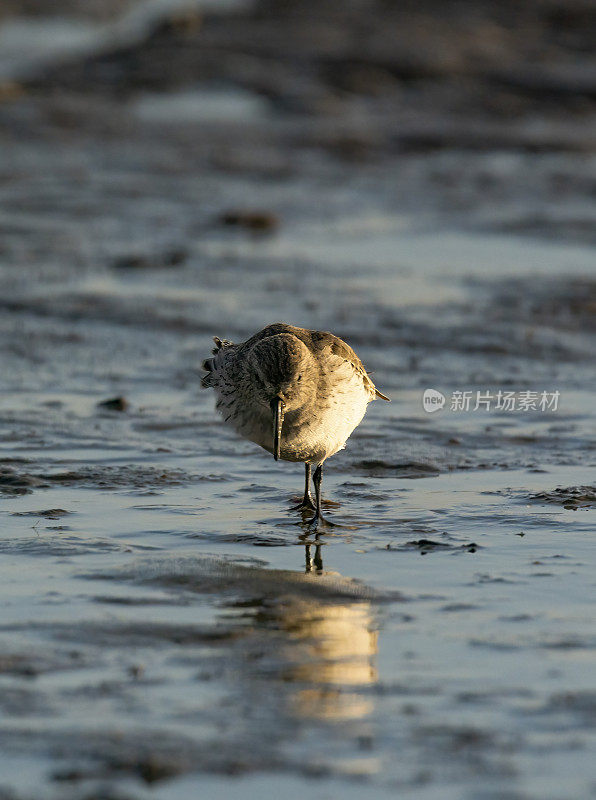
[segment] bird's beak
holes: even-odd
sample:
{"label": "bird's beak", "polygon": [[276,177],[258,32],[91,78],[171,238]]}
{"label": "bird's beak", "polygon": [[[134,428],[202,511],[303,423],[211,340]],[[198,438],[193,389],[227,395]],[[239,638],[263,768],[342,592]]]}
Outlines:
{"label": "bird's beak", "polygon": [[273,414],[273,456],[276,461],[280,458],[281,436],[284,413],[284,403],[278,396],[271,402],[271,406]]}

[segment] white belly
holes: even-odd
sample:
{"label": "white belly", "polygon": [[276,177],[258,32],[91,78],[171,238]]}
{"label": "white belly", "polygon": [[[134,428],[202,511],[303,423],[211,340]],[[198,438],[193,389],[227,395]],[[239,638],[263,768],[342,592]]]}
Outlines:
{"label": "white belly", "polygon": [[[341,386],[327,397],[321,399],[311,413],[286,413],[282,429],[280,456],[283,460],[320,463],[343,448],[348,438],[363,418],[370,398],[361,381],[356,379],[352,381],[351,373],[348,380],[342,381]],[[267,408],[250,408],[248,404],[243,404],[235,397],[221,397],[218,407],[224,418],[245,438],[259,445],[269,452],[273,453],[273,422],[271,414]]]}
{"label": "white belly", "polygon": [[364,417],[368,403],[368,394],[363,390],[358,394],[340,396],[335,403],[317,413],[309,424],[300,426],[289,426],[282,434],[282,458],[293,461],[307,461],[313,463],[320,463],[344,448],[348,438]]}
{"label": "white belly", "polygon": [[[286,414],[283,422],[280,455],[283,460],[320,463],[343,448],[348,438],[363,418],[368,404],[372,398],[362,379],[348,363],[338,358],[333,367],[326,375],[327,381],[326,388],[318,392],[316,401],[309,410],[303,409]],[[233,426],[241,436],[259,445],[269,452],[273,453],[273,421],[271,411],[264,405],[255,404],[253,393],[246,390],[242,393],[223,377],[215,387],[218,395],[217,407],[226,422]]]}

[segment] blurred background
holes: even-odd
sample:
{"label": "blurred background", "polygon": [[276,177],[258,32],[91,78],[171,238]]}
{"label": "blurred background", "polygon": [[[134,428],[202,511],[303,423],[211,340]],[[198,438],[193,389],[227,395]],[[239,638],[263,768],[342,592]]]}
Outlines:
{"label": "blurred background", "polygon": [[[177,329],[181,333],[218,333],[238,337],[275,318],[336,331],[371,344],[371,335],[396,347],[389,365],[406,373],[419,356],[401,325],[435,323],[428,304],[465,301],[482,306],[482,329],[488,307],[507,317],[505,329],[473,336],[492,339],[488,349],[510,348],[505,338],[527,339],[527,328],[561,316],[585,323],[594,312],[593,246],[596,235],[596,8],[592,0],[527,0],[523,2],[400,2],[356,0],[345,2],[211,0],[78,1],[5,0],[0,11],[0,217],[3,301],[5,312],[28,310],[57,320],[75,316]],[[509,277],[508,285],[471,299],[461,280],[470,275]],[[467,325],[462,308],[440,324]],[[380,352],[375,369],[388,361]],[[538,285],[536,273],[550,276]]]}
{"label": "blurred background", "polygon": [[[596,9],[592,0],[527,0],[523,2],[408,2],[353,0],[343,3],[297,1],[268,2],[164,0],[4,1],[0,15],[0,82],[4,213],[10,213],[10,163],[21,167],[20,211],[29,215],[22,180],[36,174],[39,181],[32,203],[40,215],[44,202],[57,239],[71,221],[70,239],[77,237],[73,205],[78,207],[80,234],[87,238],[89,221],[110,234],[101,253],[89,245],[89,252],[52,252],[65,260],[110,259],[119,248],[160,261],[160,249],[174,249],[182,263],[182,251],[218,223],[262,231],[351,213],[366,220],[373,214],[436,217],[463,226],[577,241],[594,241],[594,172],[596,84]],[[116,231],[124,200],[131,218],[128,243]],[[182,174],[179,190],[141,184],[154,174],[163,182]],[[218,184],[183,198],[190,180],[214,180]],[[10,227],[2,235],[7,258],[19,261]],[[265,211],[259,219],[226,212]],[[58,173],[67,184],[58,190]]]}
{"label": "blurred background", "polygon": [[[419,412],[418,387],[518,380],[520,389],[549,377],[591,352],[595,310],[596,168],[596,5],[590,0],[535,0],[504,2],[351,0],[344,2],[146,0],[142,2],[5,0],[0,15],[0,298],[3,309],[7,386],[87,393],[125,390],[135,381],[190,387],[188,370],[197,368],[213,334],[240,339],[274,319],[335,331],[355,345],[389,391],[416,390],[412,413]],[[587,391],[588,377],[576,369],[564,379]]]}

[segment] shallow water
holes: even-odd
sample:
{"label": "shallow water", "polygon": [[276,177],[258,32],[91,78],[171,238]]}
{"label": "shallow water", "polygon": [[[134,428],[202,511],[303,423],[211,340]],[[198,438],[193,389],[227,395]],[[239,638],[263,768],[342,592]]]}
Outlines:
{"label": "shallow water", "polygon": [[[531,494],[553,483],[551,474],[524,471],[451,473],[416,481],[391,477],[358,479],[331,470],[326,490],[341,504],[332,517],[342,525],[319,539],[320,551],[286,506],[298,477],[286,468],[273,475],[268,460],[249,452],[231,471],[179,486],[110,490],[52,488],[4,501],[2,606],[3,776],[24,790],[28,782],[9,765],[25,752],[45,767],[46,796],[64,797],[65,786],[88,787],[99,781],[128,787],[141,797],[143,782],[165,781],[159,797],[185,797],[197,770],[248,777],[216,782],[226,797],[260,785],[253,773],[279,771],[290,786],[301,776],[322,798],[339,779],[356,776],[382,797],[402,787],[424,797],[517,793],[521,796],[584,796],[590,788],[589,753],[593,744],[594,720],[593,507],[575,511],[533,500]],[[557,468],[557,480],[572,486],[587,474],[581,467]],[[203,458],[189,457],[187,468],[199,468]]]}
{"label": "shallow water", "polygon": [[[184,798],[206,784],[225,797],[272,794],[277,786],[289,795],[368,791],[380,797],[404,790],[417,797],[580,797],[593,790],[590,755],[594,742],[593,539],[596,505],[590,492],[555,493],[556,487],[594,486],[592,329],[573,324],[578,315],[541,325],[529,340],[518,332],[528,321],[511,305],[496,313],[503,285],[470,271],[449,279],[450,296],[427,301],[413,307],[375,294],[386,268],[371,261],[367,297],[355,272],[334,285],[338,267],[332,255],[318,257],[318,286],[332,298],[326,309],[302,310],[304,324],[318,324],[321,315],[359,349],[393,404],[375,403],[345,450],[329,462],[324,485],[335,527],[316,539],[290,508],[303,480],[299,465],[277,464],[215,421],[212,396],[198,389],[197,365],[209,346],[207,331],[231,336],[229,328],[199,313],[220,291],[223,305],[237,304],[232,331],[268,320],[270,297],[256,288],[279,273],[255,258],[249,307],[233,285],[239,262],[222,257],[216,277],[198,262],[171,272],[114,273],[20,286],[11,293],[16,306],[5,318],[7,392],[2,399],[2,522],[2,775],[17,796],[77,797],[102,785],[142,798],[157,787],[160,798]],[[561,390],[560,408],[554,413],[423,412],[422,389],[429,385],[448,393],[457,388]],[[97,402],[122,393],[129,403],[124,412],[103,410]],[[298,319],[280,285],[277,316]],[[561,283],[542,284],[546,304]],[[386,323],[365,323],[372,308]],[[453,319],[451,341],[440,343]]]}
{"label": "shallow water", "polygon": [[[539,800],[592,796],[596,714],[593,542],[596,525],[595,349],[594,158],[587,127],[583,147],[543,151],[538,145],[553,121],[547,112],[535,144],[411,151],[349,161],[330,145],[364,114],[362,99],[342,111],[282,112],[246,84],[148,86],[133,76],[127,97],[111,97],[90,63],[89,94],[65,87],[62,73],[0,105],[0,319],[3,392],[0,401],[0,794],[12,800],[115,798],[260,797],[392,797]],[[200,390],[200,362],[210,352],[212,335],[240,340],[278,319],[335,332],[353,345],[392,404],[374,402],[347,446],[328,463],[323,486],[333,527],[315,536],[291,507],[302,488],[302,465],[278,463],[219,424],[210,392]],[[557,409],[506,412],[493,409],[498,391],[560,393]],[[446,395],[444,410],[427,414],[421,398],[429,387]],[[246,209],[260,213],[256,228],[223,223]],[[456,391],[473,392],[470,411],[449,410]],[[473,410],[476,392],[493,394],[493,408]],[[155,41],[140,39],[139,72]],[[292,97],[311,102],[314,89],[307,81]],[[385,112],[368,100],[382,132]]]}

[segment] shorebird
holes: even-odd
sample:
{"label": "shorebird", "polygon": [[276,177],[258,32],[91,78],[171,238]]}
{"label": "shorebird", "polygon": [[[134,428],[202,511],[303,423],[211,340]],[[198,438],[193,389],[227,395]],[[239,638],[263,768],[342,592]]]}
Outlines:
{"label": "shorebird", "polygon": [[[296,508],[315,512],[308,525],[325,523],[321,510],[321,488],[323,465],[327,458],[344,448],[348,438],[364,416],[368,403],[378,397],[389,401],[376,387],[353,349],[338,337],[328,332],[310,330],[281,323],[274,323],[266,327],[243,343],[237,344],[214,337],[213,357],[203,361],[202,387],[214,387],[217,396],[216,407],[223,417],[243,437],[259,445],[278,459],[305,463],[305,485],[303,501]],[[314,503],[310,490],[311,468],[316,465],[313,477],[316,499]]]}

